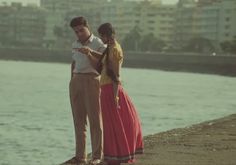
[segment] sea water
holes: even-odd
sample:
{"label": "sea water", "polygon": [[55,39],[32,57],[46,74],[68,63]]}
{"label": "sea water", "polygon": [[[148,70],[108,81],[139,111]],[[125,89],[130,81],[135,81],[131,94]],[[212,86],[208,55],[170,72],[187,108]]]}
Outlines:
{"label": "sea water", "polygon": [[[70,105],[68,88],[70,79],[70,64],[46,63],[28,62],[6,61],[0,61],[0,165],[56,165],[72,157],[75,149],[74,130],[72,115]],[[236,78],[204,74],[171,72],[155,70],[135,69],[130,69],[124,68],[122,71],[122,81],[124,88],[128,93],[136,107],[142,122],[142,126],[144,135],[148,135],[175,128],[183,127],[204,121],[222,117],[231,114],[236,113]],[[87,151],[91,152],[90,142],[89,137],[90,135],[88,130]]]}

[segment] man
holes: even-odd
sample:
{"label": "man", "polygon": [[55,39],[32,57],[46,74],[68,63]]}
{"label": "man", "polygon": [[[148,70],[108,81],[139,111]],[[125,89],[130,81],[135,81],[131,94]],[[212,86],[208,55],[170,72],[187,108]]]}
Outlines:
{"label": "man", "polygon": [[[92,152],[92,158],[89,164],[94,165],[101,164],[101,160],[103,155],[103,137],[102,120],[100,102],[100,86],[99,82],[100,78],[98,72],[94,68],[89,58],[90,57],[84,54],[91,53],[91,58],[101,56],[106,47],[100,39],[93,35],[90,31],[89,26],[87,20],[83,17],[75,17],[70,23],[71,27],[77,36],[78,40],[73,43],[73,60],[71,70],[70,92],[70,96],[72,111],[74,121],[76,144],[76,152],[74,157],[64,163],[65,164],[71,164],[82,165],[86,164],[86,134],[87,118],[88,116],[90,127],[91,136]],[[95,50],[97,51],[90,51]]]}

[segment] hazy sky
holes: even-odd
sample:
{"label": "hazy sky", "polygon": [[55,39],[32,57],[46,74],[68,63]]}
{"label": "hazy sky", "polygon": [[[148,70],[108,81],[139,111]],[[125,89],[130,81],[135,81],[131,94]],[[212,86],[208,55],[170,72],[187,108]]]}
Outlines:
{"label": "hazy sky", "polygon": [[[0,3],[5,2],[10,2],[8,3],[12,2],[16,2],[31,3],[35,3],[39,4],[39,1],[41,0],[0,0]],[[163,3],[168,4],[173,4],[177,2],[179,0],[162,0]]]}

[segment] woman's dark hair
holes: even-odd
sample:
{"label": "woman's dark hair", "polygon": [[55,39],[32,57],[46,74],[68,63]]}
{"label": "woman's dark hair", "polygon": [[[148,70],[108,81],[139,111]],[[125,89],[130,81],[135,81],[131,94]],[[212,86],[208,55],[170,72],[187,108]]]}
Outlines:
{"label": "woman's dark hair", "polygon": [[104,35],[110,38],[114,38],[115,32],[115,31],[111,24],[109,23],[105,23],[101,25],[100,25],[98,29],[98,33],[101,35]]}
{"label": "woman's dark hair", "polygon": [[[103,36],[104,35],[109,38],[113,40],[114,40],[115,31],[111,24],[109,23],[105,23],[101,25],[100,25],[98,29],[98,33]],[[106,57],[105,62],[107,67],[106,72],[107,75],[111,78],[113,82],[119,83],[119,79],[117,75],[116,76],[109,62],[109,48],[110,50],[109,44],[107,48],[104,52],[105,55],[106,53]]]}
{"label": "woman's dark hair", "polygon": [[70,25],[71,28],[75,27],[79,25],[82,25],[89,28],[88,22],[84,17],[80,16],[81,17],[76,17],[71,20]]}

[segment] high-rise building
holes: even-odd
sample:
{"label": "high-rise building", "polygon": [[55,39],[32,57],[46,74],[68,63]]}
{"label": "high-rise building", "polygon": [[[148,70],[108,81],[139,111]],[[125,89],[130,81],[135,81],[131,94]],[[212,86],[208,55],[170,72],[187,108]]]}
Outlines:
{"label": "high-rise building", "polygon": [[136,19],[135,22],[135,26],[138,26],[141,30],[141,35],[152,34],[157,38],[166,42],[166,44],[171,45],[173,38],[174,28],[175,22],[176,6],[174,5],[165,5],[161,4],[161,1],[143,1],[136,7],[135,12]]}
{"label": "high-rise building", "polygon": [[183,45],[187,43],[190,39],[199,37],[208,39],[217,44],[227,40],[232,40],[236,34],[236,18],[235,20],[236,12],[236,0],[199,0],[195,5],[187,6],[183,4],[178,6],[178,11],[176,15],[176,27],[175,38],[176,42]]}
{"label": "high-rise building", "polygon": [[[62,0],[40,0],[40,4],[41,8],[45,9],[47,14],[46,23],[46,34],[44,37],[45,42],[50,45],[55,45],[53,44],[60,41],[58,40],[73,40],[75,36],[74,35],[69,26],[69,24],[72,18],[79,16],[84,16],[86,17],[88,21],[92,31],[96,31],[97,26],[101,23],[100,20],[100,13],[98,9],[102,3],[106,2],[106,0],[85,0],[87,1],[81,0],[66,0],[68,1]],[[57,34],[55,34],[55,33],[56,28],[60,30],[56,32]],[[69,46],[67,42],[65,46]],[[57,33],[60,32],[64,34],[59,34]],[[60,39],[57,37],[61,35]]]}
{"label": "high-rise building", "polygon": [[199,5],[212,4],[213,3],[223,1],[221,0],[199,0],[197,1]]}
{"label": "high-rise building", "polygon": [[64,12],[67,11],[77,9],[95,9],[96,7],[100,7],[97,5],[102,4],[103,4],[107,2],[107,0],[40,0],[40,6],[53,12],[58,11]]}
{"label": "high-rise building", "polygon": [[193,32],[192,31],[193,27],[193,23],[194,17],[193,19],[194,13],[194,11],[196,7],[196,3],[192,0],[179,0],[178,4],[177,5],[177,11],[175,15],[174,35],[174,43],[179,47],[181,47],[185,45],[193,36]]}
{"label": "high-rise building", "polygon": [[118,39],[121,41],[124,39],[125,35],[127,35],[133,28],[135,24],[135,16],[134,9],[136,2],[124,1],[114,1],[114,0],[101,5],[99,10],[101,14],[101,23],[109,22],[112,23],[116,31]]}
{"label": "high-rise building", "polygon": [[42,45],[43,41],[43,37],[45,33],[45,14],[43,10],[36,6],[24,6],[23,7],[21,3],[12,3],[11,5],[1,6],[0,7],[0,42],[4,45],[8,45],[31,46],[35,46],[39,47]]}

